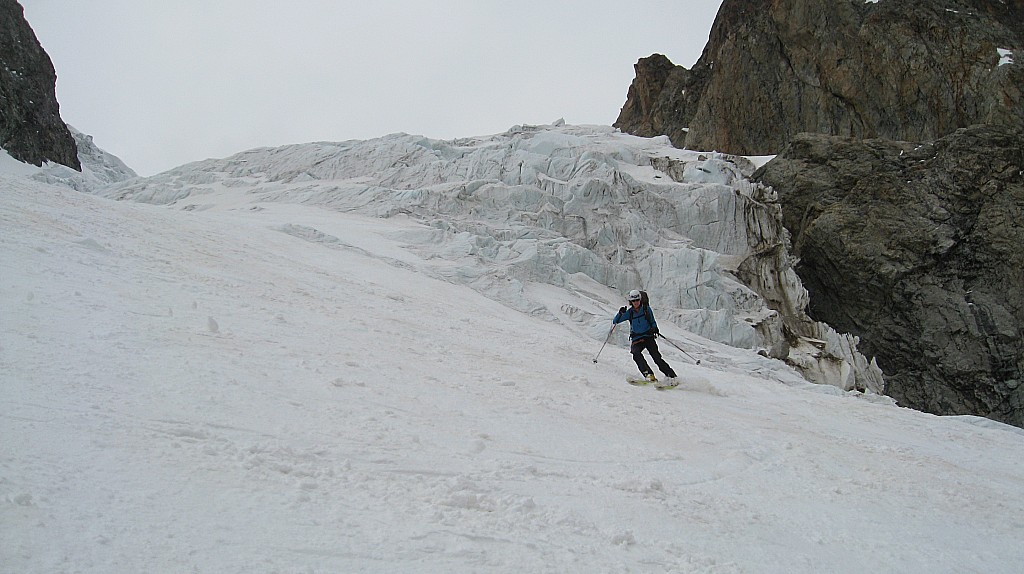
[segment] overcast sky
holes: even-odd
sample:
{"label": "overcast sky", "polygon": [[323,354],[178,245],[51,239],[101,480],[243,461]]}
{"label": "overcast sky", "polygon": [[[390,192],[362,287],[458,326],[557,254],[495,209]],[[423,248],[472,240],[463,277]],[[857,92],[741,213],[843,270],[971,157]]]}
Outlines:
{"label": "overcast sky", "polygon": [[633,63],[653,53],[663,53],[675,63],[691,68],[702,51],[721,0],[650,1],[560,0],[438,0],[417,2],[410,0],[172,0],[20,0],[27,18],[58,72],[57,93],[63,119],[145,176],[192,161],[226,156],[255,147],[307,142],[373,138],[399,131],[441,139],[494,134],[517,124],[546,124],[563,117],[568,124],[612,124],[616,119],[634,75]]}

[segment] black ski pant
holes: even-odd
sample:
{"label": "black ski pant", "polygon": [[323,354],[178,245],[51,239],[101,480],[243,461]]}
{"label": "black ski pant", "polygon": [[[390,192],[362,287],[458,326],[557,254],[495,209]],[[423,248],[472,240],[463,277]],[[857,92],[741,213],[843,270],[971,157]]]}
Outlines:
{"label": "black ski pant", "polygon": [[632,356],[641,373],[645,376],[653,372],[644,357],[642,353],[645,349],[650,353],[652,359],[662,373],[667,377],[672,378],[677,377],[674,371],[663,358],[658,348],[655,337],[645,337],[647,338],[637,339],[631,343],[631,350]]}

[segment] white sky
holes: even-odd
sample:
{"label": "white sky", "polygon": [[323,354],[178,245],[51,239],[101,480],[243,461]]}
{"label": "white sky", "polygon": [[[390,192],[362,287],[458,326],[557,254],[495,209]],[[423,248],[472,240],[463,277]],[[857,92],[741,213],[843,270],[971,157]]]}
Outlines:
{"label": "white sky", "polygon": [[690,68],[702,52],[721,0],[651,1],[452,1],[416,2],[399,0],[367,2],[327,0],[176,0],[172,2],[121,0],[20,0],[30,24],[55,65],[62,118],[145,176],[192,161],[225,156],[254,147],[326,140],[366,139],[401,131],[442,139],[499,133],[516,124],[545,124],[561,118],[572,124],[611,124],[616,119],[634,75],[633,63],[653,53],[663,53],[676,63]]}

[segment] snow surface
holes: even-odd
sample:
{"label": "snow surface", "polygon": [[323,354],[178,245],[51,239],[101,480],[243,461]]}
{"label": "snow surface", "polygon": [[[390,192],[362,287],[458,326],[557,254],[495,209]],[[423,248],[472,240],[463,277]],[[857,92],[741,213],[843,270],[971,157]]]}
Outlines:
{"label": "snow surface", "polygon": [[997,50],[999,58],[998,66],[1009,65],[1014,63],[1014,58],[1013,51],[1008,49],[999,48]]}
{"label": "snow surface", "polygon": [[[351,196],[347,207],[275,200],[266,162],[251,174],[240,168],[242,156],[287,156],[289,148],[243,153],[231,160],[240,171],[228,179],[192,166],[160,185],[185,191],[168,208],[83,194],[5,170],[0,180],[0,562],[7,573],[234,572],[786,572],[1019,572],[1024,557],[1024,432],[974,417],[939,417],[896,407],[882,397],[806,383],[794,369],[745,349],[702,338],[666,319],[662,332],[702,360],[699,367],[665,343],[661,348],[684,381],[678,390],[661,391],[624,384],[636,370],[619,339],[602,349],[588,315],[612,316],[622,293],[578,272],[562,283],[525,279],[511,292],[464,277],[470,264],[455,251],[480,252],[467,230],[438,235],[443,226],[407,208],[380,215]],[[530,154],[554,153],[573,138],[550,133],[531,143]],[[276,178],[279,189],[326,177],[315,170]],[[465,226],[470,214],[453,214],[451,225]],[[319,166],[327,170],[334,154],[328,150]]]}

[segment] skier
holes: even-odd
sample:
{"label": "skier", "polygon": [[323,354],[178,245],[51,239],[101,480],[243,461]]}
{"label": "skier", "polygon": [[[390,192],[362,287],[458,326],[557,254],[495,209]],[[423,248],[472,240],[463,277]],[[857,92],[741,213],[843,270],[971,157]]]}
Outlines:
{"label": "skier", "polygon": [[629,320],[630,324],[631,351],[633,359],[644,377],[649,381],[656,382],[657,378],[641,353],[646,349],[661,372],[667,377],[666,386],[673,386],[678,383],[675,372],[663,358],[658,348],[656,340],[659,333],[658,327],[652,311],[641,291],[632,289],[628,294],[627,299],[630,307],[622,306],[613,319],[613,325]]}

